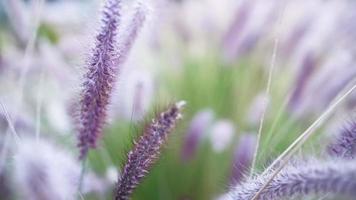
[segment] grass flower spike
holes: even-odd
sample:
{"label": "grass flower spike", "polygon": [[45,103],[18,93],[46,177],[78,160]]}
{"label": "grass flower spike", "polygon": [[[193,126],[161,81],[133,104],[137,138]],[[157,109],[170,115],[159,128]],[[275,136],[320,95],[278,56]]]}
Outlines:
{"label": "grass flower spike", "polygon": [[[336,194],[350,196],[356,195],[356,161],[338,161],[332,160],[325,162],[314,162],[300,163],[295,165],[291,164],[282,170],[263,191],[257,198],[259,200],[267,200],[290,199],[297,197],[304,197],[310,195],[322,195],[326,193],[332,195]],[[251,200],[265,182],[269,177],[269,173],[265,176],[260,176],[236,187],[230,194],[233,200]]]}
{"label": "grass flower spike", "polygon": [[111,94],[113,84],[115,80],[115,76],[118,66],[114,66],[114,59],[118,56],[118,52],[115,49],[116,38],[120,17],[120,0],[108,0],[104,6],[102,20],[102,26],[100,31],[96,37],[96,43],[91,56],[88,62],[88,69],[83,86],[80,115],[81,126],[79,128],[79,138],[80,158],[84,158],[90,148],[95,148],[97,140],[102,131],[106,116],[106,108],[109,102],[109,98]]}
{"label": "grass flower spike", "polygon": [[177,120],[181,118],[181,110],[185,103],[184,101],[181,101],[168,108],[165,112],[160,113],[158,117],[151,122],[145,129],[143,134],[135,145],[132,151],[129,152],[127,162],[124,167],[123,172],[120,178],[117,186],[115,200],[127,200],[130,196],[133,191],[138,185],[142,179],[148,172],[152,165],[157,160],[160,153],[161,146],[165,143],[169,134],[176,125]]}
{"label": "grass flower spike", "polygon": [[90,148],[95,148],[99,137],[102,132],[103,126],[106,120],[106,112],[112,93],[113,87],[115,83],[118,72],[121,68],[137,35],[139,27],[140,28],[144,20],[145,13],[142,9],[138,9],[133,21],[130,25],[130,29],[128,33],[128,37],[120,42],[124,45],[119,45],[117,33],[120,20],[121,0],[108,0],[104,6],[102,24],[101,29],[96,37],[96,43],[88,63],[88,69],[83,86],[80,113],[79,142],[80,154],[80,158],[83,159]]}

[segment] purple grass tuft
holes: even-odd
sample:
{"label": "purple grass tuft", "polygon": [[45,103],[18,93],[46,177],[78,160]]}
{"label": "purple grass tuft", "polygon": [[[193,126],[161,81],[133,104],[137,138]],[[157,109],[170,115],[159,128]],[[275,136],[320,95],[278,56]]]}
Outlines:
{"label": "purple grass tuft", "polygon": [[128,159],[124,167],[123,172],[118,182],[115,195],[115,200],[125,200],[129,199],[133,191],[138,185],[148,172],[152,166],[154,162],[158,159],[162,145],[166,142],[168,135],[173,129],[175,127],[177,120],[181,118],[181,110],[185,103],[182,101],[177,103],[170,107],[167,111],[160,113],[158,117],[151,122],[145,129],[143,134],[128,155]]}
{"label": "purple grass tuft", "polygon": [[[290,164],[279,173],[260,194],[257,199],[262,200],[292,199],[296,197],[304,197],[310,195],[324,195],[327,193],[331,195],[342,195],[349,196],[356,195],[356,162],[354,161],[331,160],[326,162],[311,162],[295,164]],[[241,185],[239,185],[230,193],[231,199],[242,200],[251,200],[270,177],[270,173],[265,176],[261,176],[252,179]]]}
{"label": "purple grass tuft", "polygon": [[96,37],[96,44],[88,63],[88,69],[83,86],[80,113],[79,141],[80,155],[80,159],[84,158],[90,148],[95,148],[99,137],[102,133],[102,131],[107,115],[106,111],[112,94],[113,87],[115,83],[117,74],[125,61],[135,39],[145,19],[145,10],[140,6],[137,11],[127,33],[127,37],[124,38],[121,45],[118,45],[117,36],[117,30],[120,20],[121,0],[108,0],[104,6],[102,24],[101,30]]}

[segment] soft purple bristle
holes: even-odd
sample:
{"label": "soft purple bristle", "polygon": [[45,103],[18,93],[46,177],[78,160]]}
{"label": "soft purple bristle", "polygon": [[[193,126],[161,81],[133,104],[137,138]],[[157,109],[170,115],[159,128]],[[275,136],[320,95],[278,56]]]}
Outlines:
{"label": "soft purple bristle", "polygon": [[128,155],[128,159],[124,167],[122,175],[120,176],[116,190],[115,197],[116,200],[127,200],[130,196],[134,190],[149,171],[153,164],[158,158],[162,146],[166,141],[169,134],[175,126],[177,122],[177,120],[181,118],[181,110],[185,102],[179,102],[168,108],[165,112],[160,113],[145,129],[143,134]]}
{"label": "soft purple bristle", "polygon": [[354,159],[356,154],[356,123],[355,119],[349,121],[349,122],[336,137],[335,141],[331,143],[328,147],[328,154],[334,157],[338,157],[348,159]]}
{"label": "soft purple bristle", "polygon": [[103,11],[102,25],[101,29],[96,37],[96,44],[89,59],[88,65],[88,69],[83,86],[82,97],[80,104],[80,116],[79,137],[80,159],[84,158],[90,148],[96,148],[97,141],[102,132],[103,126],[106,120],[106,112],[112,93],[113,87],[115,83],[117,74],[125,61],[139,30],[144,20],[145,12],[139,7],[128,31],[128,36],[121,41],[122,45],[118,45],[119,42],[117,36],[118,28],[120,20],[121,0],[108,0],[105,5]]}
{"label": "soft purple bristle", "polygon": [[[355,161],[330,160],[325,162],[310,162],[295,164],[290,164],[279,173],[258,196],[255,200],[267,200],[290,199],[297,197],[303,197],[311,195],[322,195],[327,193],[333,195],[349,196],[356,195],[356,165]],[[230,193],[231,199],[242,200],[249,200],[253,199],[259,190],[266,182],[270,178],[270,174],[250,179],[245,183],[234,188]]]}

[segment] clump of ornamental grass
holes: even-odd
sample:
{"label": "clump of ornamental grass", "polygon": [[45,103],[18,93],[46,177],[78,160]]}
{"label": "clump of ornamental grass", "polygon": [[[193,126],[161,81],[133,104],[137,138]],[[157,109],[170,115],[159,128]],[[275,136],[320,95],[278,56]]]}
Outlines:
{"label": "clump of ornamental grass", "polygon": [[99,137],[102,133],[102,130],[107,118],[107,108],[111,98],[114,85],[116,81],[118,72],[121,70],[140,28],[142,27],[146,14],[146,10],[140,3],[138,7],[131,23],[128,27],[127,34],[123,39],[123,41],[119,41],[118,35],[117,35],[121,17],[121,0],[108,0],[105,4],[102,13],[102,26],[96,37],[95,44],[87,63],[87,72],[84,78],[81,101],[80,99],[79,128],[79,141],[78,145],[80,149],[80,157],[81,159],[85,158],[90,148],[95,148]]}
{"label": "clump of ornamental grass", "polygon": [[[118,35],[118,29],[121,25],[121,0],[106,0],[103,12],[102,25],[96,37],[94,46],[86,66],[87,70],[84,80],[79,107],[79,138],[80,158],[85,159],[89,150],[96,147],[97,143],[107,119],[107,110],[115,83],[132,46],[145,20],[146,10],[140,3],[123,35]],[[330,154],[335,157],[348,158],[343,160],[312,161],[289,163],[280,172],[278,166],[274,166],[264,174],[250,178],[244,183],[234,188],[228,195],[233,199],[287,199],[327,193],[338,195],[352,196],[356,195],[356,164],[354,158],[355,129],[356,123],[348,127],[330,147]],[[26,145],[26,141],[20,145],[15,160],[15,181],[19,191],[23,192],[23,197],[27,199],[75,199],[76,187],[82,180],[79,164],[73,159],[68,160],[70,156],[62,153],[37,141],[32,141],[30,145]],[[115,199],[129,199],[134,190],[148,173],[159,156],[162,147],[181,116],[181,110],[184,103],[180,102],[170,106],[167,110],[159,114],[151,123],[147,124],[142,136],[138,140],[128,155],[127,162],[119,178],[114,195]],[[255,2],[247,0],[241,6],[225,39],[226,47],[225,51],[226,57],[234,60],[255,46],[260,36],[265,34],[265,30],[252,30],[251,34],[245,33],[249,28],[247,22],[254,12]],[[251,165],[254,150],[256,145],[256,138],[242,135],[239,146],[235,151],[234,170],[231,177],[234,184],[241,181]],[[186,136],[182,156],[183,160],[191,159],[203,134],[212,122],[212,114],[207,112],[198,120],[193,120],[192,125]],[[305,57],[304,67],[297,79],[298,86],[292,94],[291,107],[300,103],[307,97],[304,91],[317,62],[319,58],[313,54]],[[223,151],[230,141],[232,133],[230,126],[220,121],[211,131],[213,148],[217,152]],[[260,110],[265,110],[263,101],[257,101],[251,105],[254,109],[249,118],[249,126],[255,127],[261,122],[261,132],[264,115]],[[218,93],[212,93],[205,78],[206,83],[196,88],[202,91],[206,88],[209,96],[217,96],[217,105],[223,99],[227,113],[218,110],[219,115],[225,115],[234,110],[227,103],[228,99],[224,92]],[[327,86],[322,96],[328,102],[329,96],[339,90],[344,85],[345,79]],[[286,150],[288,156],[281,156],[277,161],[287,161],[300,144],[304,143],[311,134],[307,134],[290,150]],[[186,90],[194,96],[198,96],[189,81]],[[353,73],[344,72],[346,79],[353,78]],[[202,188],[214,182],[213,178],[208,177],[207,182]],[[195,197],[191,194],[182,194],[177,199],[190,196]],[[144,98],[140,93],[142,85],[138,85],[138,96]],[[140,110],[140,102],[136,101],[135,109]],[[191,73],[194,79],[202,82],[196,77],[197,73]],[[219,85],[218,89],[222,91],[228,91]],[[215,79],[223,86],[222,79]],[[179,192],[180,188],[171,187]],[[311,95],[315,87],[311,87]],[[200,193],[195,188],[193,192]],[[165,200],[164,194],[160,194]],[[316,96],[310,95],[312,99]],[[44,152],[39,154],[33,152]],[[206,192],[211,192],[210,188]],[[245,95],[242,91],[241,96]],[[234,99],[230,101],[235,103]],[[220,130],[229,130],[225,132]]]}
{"label": "clump of ornamental grass", "polygon": [[140,183],[143,178],[147,175],[150,169],[154,163],[158,158],[160,154],[161,148],[166,141],[168,136],[175,126],[177,122],[181,117],[181,109],[185,104],[184,100],[179,102],[171,106],[165,111],[161,113],[146,126],[144,130],[143,134],[135,144],[133,148],[128,154],[128,158],[118,182],[115,193],[115,200],[126,200],[130,198],[130,196],[134,190]]}

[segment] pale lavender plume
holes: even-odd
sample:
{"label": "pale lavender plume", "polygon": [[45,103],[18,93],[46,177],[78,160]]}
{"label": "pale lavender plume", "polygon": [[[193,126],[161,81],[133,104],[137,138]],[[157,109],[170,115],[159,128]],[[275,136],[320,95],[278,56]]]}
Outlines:
{"label": "pale lavender plume", "polygon": [[181,157],[182,161],[187,161],[191,159],[195,154],[199,144],[202,138],[207,131],[214,119],[214,113],[211,109],[206,109],[199,112],[195,115],[190,123],[188,130],[185,135],[182,148]]}
{"label": "pale lavender plume", "polygon": [[[329,161],[305,161],[292,163],[288,165],[277,174],[262,192],[258,195],[257,200],[275,200],[282,199],[305,198],[308,196],[315,196],[327,194],[340,197],[345,196],[353,197],[356,193],[356,161],[336,160],[331,160]],[[237,185],[230,193],[231,199],[242,200],[251,200],[260,189],[266,182],[270,178],[271,174],[266,174],[268,175],[255,177],[240,185]]]}
{"label": "pale lavender plume", "polygon": [[354,63],[354,59],[351,53],[344,49],[335,48],[329,55],[326,59],[323,64],[317,67],[317,71],[315,71],[314,75],[308,82],[303,91],[302,98],[298,98],[301,100],[293,107],[293,114],[298,117],[305,116],[308,114],[312,114],[320,112],[326,108],[339,93],[348,84],[352,81],[356,74],[356,68],[353,67]]}
{"label": "pale lavender plume", "polygon": [[[78,181],[80,176],[81,166],[77,160],[72,155],[58,147],[45,140],[37,140],[30,138],[22,137],[20,144],[15,152],[12,177],[14,181],[14,186],[19,193],[17,194],[21,199],[36,200],[49,200],[76,199]],[[84,193],[96,191],[97,192],[102,192],[104,184],[96,176],[89,172],[87,177],[83,184],[83,191]]]}
{"label": "pale lavender plume", "polygon": [[119,64],[121,64],[126,61],[128,54],[129,56],[128,52],[132,49],[133,44],[137,37],[139,32],[143,26],[143,25],[146,20],[147,14],[148,14],[148,10],[147,6],[139,2],[136,6],[134,15],[133,15],[130,23],[129,26],[125,27],[125,32],[122,37],[124,39],[119,41],[119,56],[117,60],[115,61]]}
{"label": "pale lavender plume", "polygon": [[324,99],[325,100],[324,105],[324,107],[330,103],[339,93],[339,92],[343,90],[345,86],[346,86],[353,81],[356,76],[356,68],[354,67],[355,63],[355,60],[352,54],[353,53],[349,53],[350,58],[349,58],[348,62],[342,63],[339,64],[335,63],[334,67],[338,69],[336,71],[334,74],[330,74],[330,78],[325,80],[326,84],[325,85],[326,88],[320,92],[320,97]]}
{"label": "pale lavender plume", "polygon": [[295,27],[294,27],[290,34],[287,38],[285,42],[283,43],[282,48],[283,49],[281,52],[283,55],[284,56],[288,57],[296,50],[303,38],[304,37],[306,36],[313,22],[313,18],[309,17],[306,18]]}
{"label": "pale lavender plume", "polygon": [[356,154],[356,118],[354,117],[350,119],[335,137],[336,137],[327,148],[328,153],[330,156],[348,159],[354,159]]}
{"label": "pale lavender plume", "polygon": [[254,3],[252,0],[245,0],[238,8],[232,20],[232,22],[224,38],[223,39],[223,47],[226,59],[231,59],[235,57],[236,53],[236,46],[238,46],[239,40],[242,33],[245,28]]}
{"label": "pale lavender plume", "polygon": [[121,175],[118,182],[115,194],[115,200],[125,200],[129,199],[132,193],[142,180],[148,173],[150,169],[154,163],[158,158],[160,154],[161,148],[167,140],[169,135],[172,131],[176,125],[177,121],[181,118],[181,110],[185,103],[183,100],[169,107],[166,111],[161,113],[149,124],[145,128],[143,134],[135,144],[135,145],[128,155],[127,161],[124,167]]}
{"label": "pale lavender plume", "polygon": [[292,110],[296,109],[297,105],[303,96],[303,93],[307,84],[311,77],[317,66],[317,61],[315,55],[312,53],[307,53],[304,57],[301,68],[300,67],[299,73],[296,78],[295,84],[295,87],[291,95],[288,107]]}
{"label": "pale lavender plume", "polygon": [[154,89],[153,85],[153,81],[150,76],[145,75],[147,76],[142,78],[141,80],[136,80],[136,83],[134,84],[132,104],[132,119],[135,120],[139,120],[143,118],[151,103],[153,97]]}
{"label": "pale lavender plume", "polygon": [[257,142],[257,139],[256,134],[245,134],[241,135],[238,143],[234,151],[233,163],[232,166],[230,178],[230,185],[234,185],[243,181],[244,176],[249,172],[252,162],[254,154],[255,147]]}
{"label": "pale lavender plume", "polygon": [[212,146],[213,151],[217,153],[220,153],[227,149],[233,140],[234,135],[236,130],[234,125],[232,121],[227,119],[223,119],[216,122],[211,126],[210,131],[211,129],[209,136],[210,142]]}
{"label": "pale lavender plume", "polygon": [[138,70],[134,69],[126,72],[123,72],[121,82],[118,82],[116,90],[122,92],[115,93],[113,96],[113,102],[112,115],[128,120],[136,122],[143,119],[143,118],[150,107],[154,98],[155,90],[154,78],[151,72],[146,70]]}
{"label": "pale lavender plume", "polygon": [[[277,17],[278,12],[273,11],[278,9],[278,5],[274,2],[268,2],[263,6],[257,4],[253,1],[247,1],[241,6],[248,6],[240,9],[247,9],[242,12],[247,12],[248,16],[244,16],[249,19],[249,20],[247,25],[243,24],[243,26],[236,30],[233,29],[231,30],[238,31],[237,33],[231,32],[231,37],[225,41],[226,47],[224,48],[225,58],[229,60],[235,59],[241,57],[250,53],[257,45],[261,37],[269,33],[275,22]],[[239,19],[245,21],[246,24],[247,19]],[[261,13],[258,15],[255,13]]]}
{"label": "pale lavender plume", "polygon": [[355,19],[356,21],[356,15],[354,11],[356,8],[356,3],[354,2],[347,2],[347,6],[345,8],[344,12],[340,15],[338,20],[335,26],[335,31],[337,36],[343,39],[339,42],[346,42],[348,47],[354,48],[352,44],[355,42],[356,28]]}
{"label": "pale lavender plume", "polygon": [[107,108],[112,94],[113,86],[115,83],[117,74],[126,59],[139,30],[143,23],[145,15],[145,9],[141,6],[138,8],[133,20],[128,28],[127,36],[118,44],[117,32],[120,20],[121,0],[108,0],[104,6],[103,13],[102,25],[101,29],[96,37],[96,44],[89,59],[88,66],[88,71],[85,77],[83,88],[81,103],[80,117],[79,138],[80,158],[83,159],[90,148],[95,148],[99,137],[102,133],[102,130],[107,117]]}
{"label": "pale lavender plume", "polygon": [[236,49],[235,56],[240,57],[242,57],[246,55],[251,52],[258,42],[260,38],[263,34],[263,32],[259,31],[255,31],[250,33],[243,38],[240,43]]}

